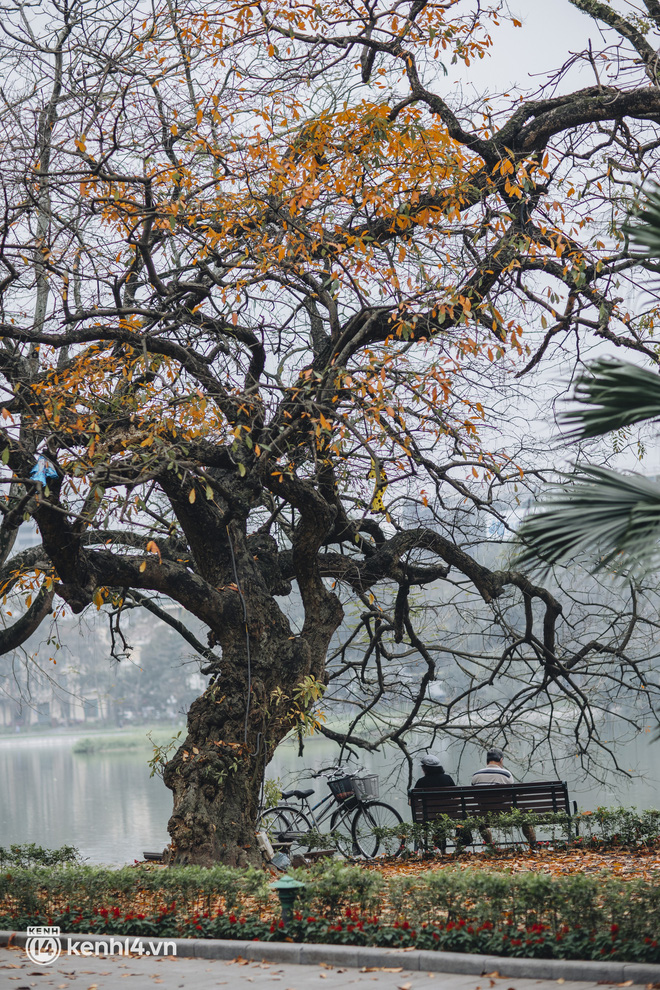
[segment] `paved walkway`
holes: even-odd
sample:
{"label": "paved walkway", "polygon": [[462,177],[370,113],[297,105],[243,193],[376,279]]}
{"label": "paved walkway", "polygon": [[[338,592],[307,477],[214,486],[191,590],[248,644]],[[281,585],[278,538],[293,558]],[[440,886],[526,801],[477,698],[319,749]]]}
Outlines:
{"label": "paved walkway", "polygon": [[495,974],[480,976],[413,971],[397,967],[356,969],[325,964],[313,965],[297,965],[222,959],[121,957],[107,958],[62,956],[53,964],[44,966],[31,963],[22,948],[0,948],[0,990],[27,990],[34,987],[49,990],[154,990],[214,990],[225,987],[229,990],[255,990],[259,987],[275,990],[368,990],[373,987],[379,990],[603,990],[602,983],[562,980],[501,977]]}

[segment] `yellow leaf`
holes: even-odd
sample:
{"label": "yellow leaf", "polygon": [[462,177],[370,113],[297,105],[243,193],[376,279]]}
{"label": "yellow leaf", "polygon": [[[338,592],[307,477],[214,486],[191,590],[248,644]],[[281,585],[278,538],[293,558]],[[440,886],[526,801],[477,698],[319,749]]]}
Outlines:
{"label": "yellow leaf", "polygon": [[146,561],[144,561],[140,564],[139,570],[142,574],[146,569],[146,565],[147,567]]}
{"label": "yellow leaf", "polygon": [[190,491],[190,492],[188,497],[189,503],[193,504],[195,502],[196,494],[195,490],[193,487]]}

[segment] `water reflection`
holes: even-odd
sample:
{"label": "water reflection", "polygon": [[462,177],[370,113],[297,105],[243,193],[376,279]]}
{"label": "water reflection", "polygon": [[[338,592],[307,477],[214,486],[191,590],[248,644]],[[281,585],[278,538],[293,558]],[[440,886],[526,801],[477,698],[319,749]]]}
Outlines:
{"label": "water reflection", "polygon": [[0,810],[0,846],[30,841],[51,849],[67,844],[76,846],[90,862],[114,864],[130,862],[141,857],[144,849],[161,850],[169,840],[166,828],[172,805],[171,795],[158,777],[149,778],[148,751],[79,755],[71,752],[72,739],[24,739],[0,742],[0,779],[3,783],[3,801]]}

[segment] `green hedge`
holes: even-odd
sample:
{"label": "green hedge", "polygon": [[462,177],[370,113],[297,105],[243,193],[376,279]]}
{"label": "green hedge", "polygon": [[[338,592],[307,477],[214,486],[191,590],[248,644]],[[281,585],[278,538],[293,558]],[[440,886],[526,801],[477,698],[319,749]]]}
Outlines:
{"label": "green hedge", "polygon": [[468,828],[479,842],[479,828],[487,825],[494,833],[495,842],[502,841],[508,844],[524,842],[521,832],[522,825],[533,826],[541,840],[544,836],[555,846],[570,843],[579,846],[592,848],[653,846],[660,838],[660,810],[640,811],[621,807],[617,808],[598,808],[592,812],[581,812],[571,817],[562,812],[539,814],[515,809],[485,817],[470,817],[459,822],[445,815],[425,824],[406,822],[394,828],[374,830],[382,838],[385,848],[396,847],[403,836],[409,848],[427,846],[442,842],[455,843],[458,828]]}
{"label": "green hedge", "polygon": [[138,935],[315,941],[345,944],[407,946],[554,958],[610,958],[660,963],[656,934],[660,929],[660,884],[642,881],[623,882],[610,875],[554,877],[538,873],[459,868],[453,865],[431,872],[385,879],[380,872],[338,862],[320,863],[311,869],[292,871],[306,886],[297,904],[296,918],[286,931],[281,925],[277,902],[268,887],[272,877],[256,869],[182,867],[166,869],[144,866],[110,870],[63,862],[60,866],[6,867],[0,872],[0,929],[21,930],[33,924],[59,925],[63,931]]}

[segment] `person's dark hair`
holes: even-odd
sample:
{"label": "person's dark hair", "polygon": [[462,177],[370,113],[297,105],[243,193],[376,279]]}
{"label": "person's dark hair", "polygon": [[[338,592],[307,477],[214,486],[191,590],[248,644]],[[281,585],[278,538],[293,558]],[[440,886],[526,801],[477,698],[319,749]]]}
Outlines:
{"label": "person's dark hair", "polygon": [[503,751],[494,748],[489,750],[486,755],[487,762],[498,762],[502,761],[503,757]]}

